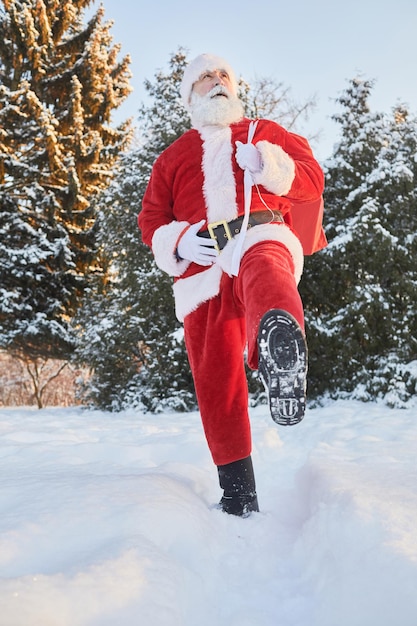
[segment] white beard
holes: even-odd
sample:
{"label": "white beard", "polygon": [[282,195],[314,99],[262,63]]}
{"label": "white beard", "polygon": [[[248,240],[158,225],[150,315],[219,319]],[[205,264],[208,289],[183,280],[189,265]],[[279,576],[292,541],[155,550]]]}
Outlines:
{"label": "white beard", "polygon": [[[226,90],[223,86],[219,85],[203,96],[201,96],[194,92],[192,92],[190,100],[190,115],[193,128],[199,129],[205,126],[227,126],[242,119],[244,112],[243,106],[239,98]],[[216,95],[218,94],[225,94],[224,96]]]}

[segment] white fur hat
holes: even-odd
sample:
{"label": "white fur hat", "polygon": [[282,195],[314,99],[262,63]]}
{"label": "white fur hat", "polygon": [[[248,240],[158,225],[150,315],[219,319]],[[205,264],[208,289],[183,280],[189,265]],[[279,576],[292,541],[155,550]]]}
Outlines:
{"label": "white fur hat", "polygon": [[210,54],[205,53],[198,56],[186,66],[183,76],[180,88],[180,92],[184,105],[188,111],[189,107],[189,99],[193,85],[205,71],[224,70],[228,73],[231,83],[231,85],[235,95],[237,95],[238,85],[234,71],[227,61],[220,57]]}

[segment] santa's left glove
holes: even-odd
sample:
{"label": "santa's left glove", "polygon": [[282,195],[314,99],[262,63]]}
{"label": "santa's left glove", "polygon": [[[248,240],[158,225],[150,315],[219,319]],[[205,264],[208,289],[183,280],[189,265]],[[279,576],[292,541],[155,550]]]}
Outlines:
{"label": "santa's left glove", "polygon": [[254,144],[250,143],[243,144],[242,142],[236,140],[236,152],[235,157],[238,164],[240,168],[244,170],[248,169],[251,173],[255,173],[260,172],[263,166],[261,154]]}
{"label": "santa's left glove", "polygon": [[181,237],[177,245],[177,256],[181,259],[185,259],[203,266],[208,266],[213,264],[219,252],[215,249],[216,242],[212,239],[202,237],[197,234],[201,227],[205,222],[205,220],[201,220],[200,222],[190,225]]}

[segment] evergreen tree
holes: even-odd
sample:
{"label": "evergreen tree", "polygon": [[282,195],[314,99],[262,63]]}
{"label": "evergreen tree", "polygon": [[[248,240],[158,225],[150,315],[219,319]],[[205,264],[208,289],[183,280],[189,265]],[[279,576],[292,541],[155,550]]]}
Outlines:
{"label": "evergreen tree", "polygon": [[130,121],[115,129],[111,125],[111,113],[129,94],[129,58],[117,61],[119,46],[111,46],[110,23],[103,23],[104,9],[100,9],[85,27],[83,23],[83,10],[91,4],[90,0],[3,0],[0,15],[0,346],[17,355],[35,359],[39,357],[69,358],[76,341],[70,322],[78,307],[89,276],[101,269],[96,242],[96,216],[91,199],[109,184],[117,158],[130,139]]}
{"label": "evergreen tree", "polygon": [[344,112],[333,117],[341,126],[341,139],[333,157],[326,166],[326,228],[329,240],[328,248],[308,260],[302,283],[302,291],[307,311],[307,326],[310,348],[310,396],[326,392],[337,397],[347,393],[363,399],[383,397],[389,402],[399,404],[407,401],[416,390],[417,320],[415,303],[417,299],[417,271],[415,266],[417,222],[417,200],[416,196],[417,166],[415,158],[417,143],[417,121],[404,106],[395,109],[392,116],[370,113],[368,103],[372,82],[354,79],[339,100]]}
{"label": "evergreen tree", "polygon": [[152,253],[141,241],[137,221],[142,199],[154,161],[160,153],[190,126],[178,94],[185,62],[185,54],[180,50],[170,58],[169,73],[157,72],[154,82],[146,81],[145,86],[151,100],[151,105],[141,107],[139,112],[141,139],[141,145],[122,159],[114,181],[99,200],[101,215],[101,242],[103,253],[110,266],[109,280],[104,289],[97,288],[88,294],[79,322],[83,330],[82,341],[77,352],[77,358],[92,367],[92,377],[86,382],[85,391],[88,399],[103,408],[118,410],[128,405],[137,405],[152,411],[169,408],[181,410],[195,406],[194,389],[182,338],[182,328],[175,317],[171,278],[155,266]]}

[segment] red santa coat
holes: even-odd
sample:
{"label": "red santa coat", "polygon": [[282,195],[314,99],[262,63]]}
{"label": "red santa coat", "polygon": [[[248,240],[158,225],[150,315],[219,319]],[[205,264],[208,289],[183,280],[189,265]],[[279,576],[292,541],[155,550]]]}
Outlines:
{"label": "red santa coat", "polygon": [[[178,261],[175,255],[178,239],[186,226],[205,219],[204,231],[209,223],[225,220],[229,221],[244,213],[243,171],[235,160],[235,141],[247,142],[250,120],[245,119],[226,127],[206,127],[200,131],[193,129],[184,134],[162,153],[156,161],[144,196],[138,221],[144,243],[151,246],[158,266],[173,277],[177,316],[180,321],[201,304],[219,293],[222,272],[230,273],[231,260],[236,239],[229,242],[213,265],[207,268],[185,260]],[[253,176],[251,211],[264,211],[266,207],[281,211],[285,223],[264,224],[251,228],[246,234],[243,253],[256,243],[263,240],[276,240],[286,245],[293,257],[297,283],[301,276],[303,264],[303,246],[293,227],[292,206],[316,207],[323,192],[324,176],[305,139],[286,130],[273,121],[259,120],[253,142],[261,153],[264,168]],[[317,232],[317,212],[312,207],[311,230]],[[303,216],[304,230],[309,218]],[[319,238],[322,246],[325,240]]]}

